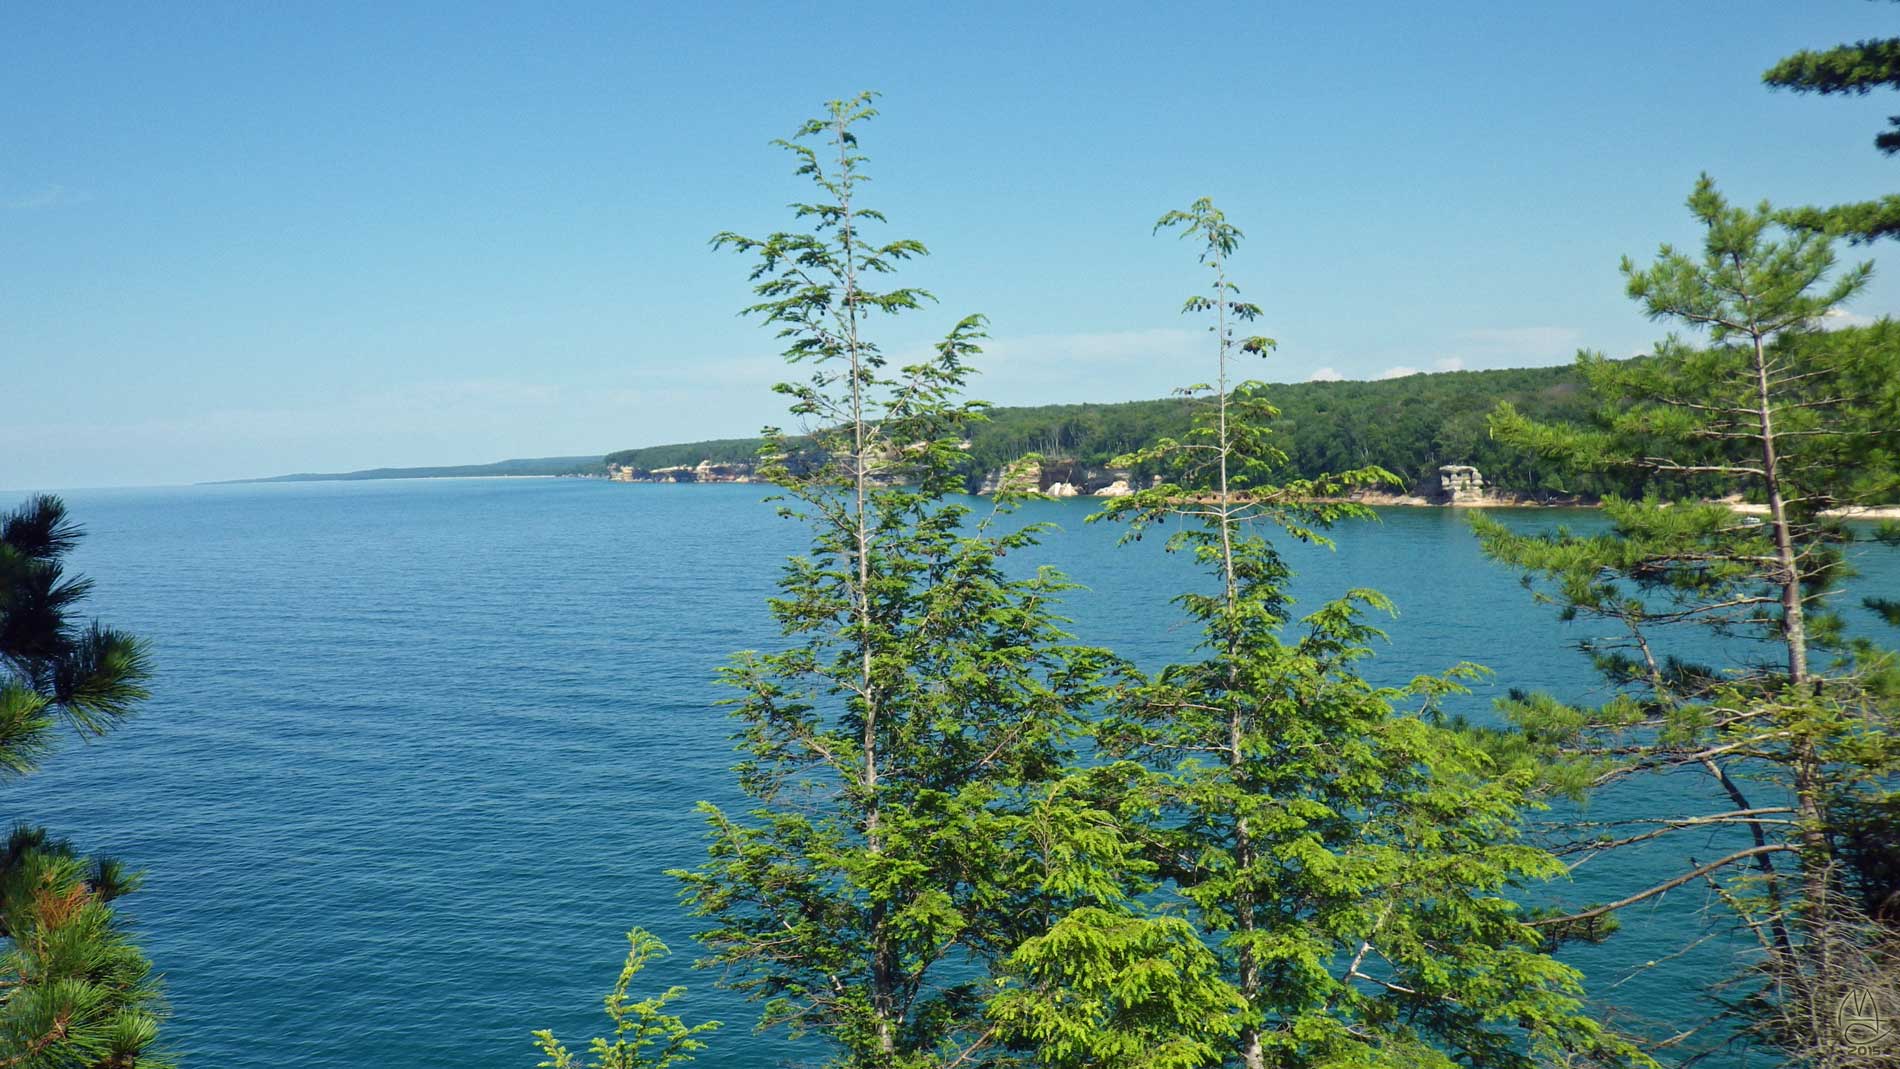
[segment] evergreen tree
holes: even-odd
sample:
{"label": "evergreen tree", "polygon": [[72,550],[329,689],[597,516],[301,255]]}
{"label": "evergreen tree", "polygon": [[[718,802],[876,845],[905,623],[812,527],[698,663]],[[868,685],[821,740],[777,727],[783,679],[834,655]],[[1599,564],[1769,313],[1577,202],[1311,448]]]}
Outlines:
{"label": "evergreen tree", "polygon": [[[1493,423],[1500,438],[1584,469],[1640,471],[1651,480],[1649,497],[1605,501],[1606,531],[1525,536],[1493,518],[1474,521],[1488,555],[1519,568],[1568,619],[1598,622],[1608,633],[1583,644],[1619,693],[1601,708],[1572,707],[1545,696],[1521,696],[1506,705],[1532,750],[1555,762],[1560,781],[1576,790],[1676,768],[1701,770],[1723,800],[1719,811],[1658,813],[1651,828],[1592,836],[1575,849],[1592,855],[1676,833],[1728,830],[1743,838],[1674,877],[1613,902],[1541,922],[1554,931],[1600,930],[1613,912],[1692,881],[1709,884],[1761,940],[1761,982],[1743,1001],[1752,1024],[1794,1056],[1826,1066],[1855,1064],[1833,1031],[1848,960],[1880,951],[1847,885],[1891,877],[1896,854],[1863,836],[1856,850],[1843,850],[1860,813],[1890,812],[1900,753],[1893,740],[1892,706],[1900,691],[1891,653],[1851,635],[1832,601],[1850,570],[1842,548],[1865,532],[1841,521],[1838,510],[1900,499],[1900,339],[1890,324],[1830,335],[1815,332],[1824,317],[1865,285],[1867,264],[1839,272],[1826,237],[1798,229],[1779,235],[1771,208],[1731,208],[1705,175],[1688,201],[1706,234],[1699,257],[1664,246],[1653,267],[1623,263],[1629,292],[1651,316],[1707,330],[1706,349],[1671,339],[1652,358],[1618,363],[1587,355],[1579,360],[1602,407],[1586,428],[1540,424],[1502,406]],[[1753,646],[1713,665],[1684,649],[1700,635]],[[1759,518],[1706,498],[1725,493],[1752,504]],[[1868,902],[1900,891],[1898,884],[1862,894]]]}
{"label": "evergreen tree", "polygon": [[1233,381],[1236,358],[1272,351],[1271,339],[1238,335],[1261,311],[1240,298],[1226,268],[1243,235],[1208,200],[1159,220],[1199,243],[1211,282],[1184,310],[1211,315],[1216,361],[1214,384],[1187,391],[1201,400],[1193,431],[1124,459],[1165,473],[1161,484],[1110,503],[1104,516],[1127,522],[1132,539],[1163,523],[1181,523],[1168,548],[1192,553],[1212,582],[1176,599],[1204,629],[1198,657],[1123,687],[1097,738],[1111,762],[1083,777],[1144,850],[1157,884],[1149,899],[1164,918],[1179,915],[1209,940],[1237,1009],[1232,1026],[1201,1030],[1210,1057],[1175,1064],[1265,1066],[1530,1066],[1545,1056],[1623,1059],[1628,1052],[1581,1012],[1576,973],[1550,958],[1508,893],[1515,885],[1562,871],[1551,856],[1516,841],[1528,781],[1521,774],[1499,775],[1476,746],[1434,720],[1436,703],[1476,669],[1466,666],[1395,689],[1375,688],[1354,670],[1379,635],[1363,615],[1392,608],[1376,591],[1354,590],[1295,621],[1287,588],[1289,565],[1258,529],[1268,524],[1301,541],[1326,544],[1325,528],[1368,510],[1340,499],[1352,489],[1391,480],[1376,467],[1311,478],[1289,478],[1268,426],[1276,414],[1259,383]]}
{"label": "evergreen tree", "polygon": [[[36,828],[20,827],[0,847],[0,934],[6,941],[0,960],[0,1065],[34,1069],[157,1067],[167,1063],[154,1049],[161,1003],[150,964],[127,936],[110,903],[136,886],[136,878],[111,859],[82,857],[71,845]],[[142,685],[150,671],[143,645],[131,636],[95,623],[82,628],[72,616],[91,588],[88,580],[66,576],[62,562],[82,535],[58,499],[42,495],[0,518],[0,774],[23,776],[50,750],[62,725],[87,736],[103,735],[130,713],[147,694]]]}
{"label": "evergreen tree", "polygon": [[[1877,88],[1900,89],[1900,37],[1864,40],[1820,51],[1803,50],[1785,58],[1763,73],[1763,81],[1772,88],[1824,95],[1865,95]],[[1877,200],[1823,208],[1802,208],[1786,213],[1788,221],[1803,228],[1828,230],[1863,242],[1900,235],[1900,195],[1887,195]],[[1890,155],[1900,152],[1900,116],[1889,117],[1889,129],[1875,136],[1874,143],[1881,152]]]}
{"label": "evergreen tree", "polygon": [[785,636],[780,649],[738,654],[725,672],[738,725],[739,783],[753,804],[743,815],[704,806],[712,829],[708,862],[680,876],[687,901],[711,926],[700,938],[729,984],[763,1003],[762,1026],[825,1037],[837,1067],[981,1066],[1009,1056],[997,1027],[985,1018],[989,973],[1043,923],[1035,814],[1070,756],[1071,736],[1109,658],[1068,646],[1051,609],[1066,582],[1048,570],[1012,578],[1000,558],[1031,546],[1037,529],[1006,530],[945,497],[960,490],[959,447],[981,406],[958,399],[983,330],[980,316],[962,319],[925,360],[895,369],[870,335],[870,320],[920,308],[930,296],[915,288],[869,286],[926,249],[915,240],[872,238],[884,216],[860,202],[865,178],[857,128],[875,114],[869,94],[834,103],[782,145],[820,196],[793,209],[810,228],[757,239],[721,233],[714,244],[756,256],[754,314],[778,329],[788,361],[811,368],[809,379],[778,386],[806,427],[798,436],[769,428],[763,459],[785,514],[810,528],[810,551],[789,562],[770,607]]}
{"label": "evergreen tree", "polygon": [[692,1061],[694,1054],[706,1046],[697,1036],[718,1029],[719,1021],[687,1026],[679,1016],[667,1012],[666,1007],[685,994],[685,988],[674,986],[658,995],[637,1001],[629,1001],[628,990],[635,976],[644,969],[646,963],[669,952],[663,942],[638,927],[627,934],[630,949],[619,976],[604,1001],[605,1012],[613,1025],[612,1041],[598,1036],[589,1044],[590,1061],[584,1066],[546,1029],[534,1032],[535,1043],[545,1056],[537,1069],[662,1069]]}

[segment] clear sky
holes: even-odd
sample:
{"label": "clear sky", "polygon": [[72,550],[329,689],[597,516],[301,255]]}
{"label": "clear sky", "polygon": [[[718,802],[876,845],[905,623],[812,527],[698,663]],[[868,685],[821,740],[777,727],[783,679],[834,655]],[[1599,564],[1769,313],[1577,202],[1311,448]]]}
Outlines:
{"label": "clear sky", "polygon": [[[1823,99],[1767,91],[1759,73],[1786,52],[1897,31],[1896,8],[1860,0],[1151,4],[484,4],[9,4],[0,13],[0,486],[13,489],[164,483],[371,466],[483,462],[751,433],[778,415],[773,338],[733,313],[748,299],[744,261],[707,249],[714,231],[766,232],[788,223],[783,204],[804,192],[769,145],[828,99],[875,87],[885,113],[865,131],[878,205],[934,253],[905,279],[936,291],[942,307],[895,324],[888,347],[916,346],[970,310],[990,315],[994,341],[975,394],[1002,403],[1136,399],[1203,377],[1195,335],[1176,310],[1199,276],[1189,249],[1149,231],[1161,212],[1209,194],[1249,235],[1234,270],[1283,346],[1259,377],[1282,380],[1566,362],[1580,346],[1627,356],[1661,334],[1622,294],[1617,259],[1697,236],[1681,201],[1704,169],[1735,199],[1831,203],[1900,189],[1900,166],[1870,146],[1895,98]],[[1900,281],[1885,271],[1853,310],[1872,317],[1900,308]]]}

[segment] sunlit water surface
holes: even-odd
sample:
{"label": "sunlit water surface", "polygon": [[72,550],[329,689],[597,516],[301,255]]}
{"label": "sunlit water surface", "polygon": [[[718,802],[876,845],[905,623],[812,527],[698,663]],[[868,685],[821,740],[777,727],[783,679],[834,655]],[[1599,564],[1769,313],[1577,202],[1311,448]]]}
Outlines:
{"label": "sunlit water surface", "polygon": [[[127,903],[175,1008],[167,1039],[196,1066],[534,1065],[528,1031],[552,1026],[577,1049],[599,1029],[599,999],[617,971],[629,926],[651,928],[678,952],[647,979],[693,985],[686,1013],[728,1021],[699,1065],[740,1068],[815,1057],[820,1049],[751,1032],[752,1010],[689,969],[692,929],[663,870],[695,864],[704,847],[695,801],[735,802],[728,731],[714,672],[730,652],[774,641],[763,603],[801,531],[759,503],[761,488],[520,479],[291,484],[71,492],[64,496],[90,533],[72,563],[98,582],[90,610],[150,639],[159,670],[152,700],[127,728],[90,746],[71,741],[33,778],[0,786],[0,817],[41,823],[147,870],[148,884]],[[1369,674],[1394,683],[1468,659],[1497,673],[1458,707],[1480,717],[1506,686],[1540,687],[1576,700],[1601,693],[1568,628],[1480,554],[1461,516],[1449,510],[1397,509],[1340,532],[1338,551],[1293,550],[1304,605],[1360,585],[1386,591],[1402,610]],[[1066,602],[1078,636],[1156,666],[1194,640],[1168,599],[1196,577],[1153,541],[1117,548],[1115,529],[1082,523],[1095,505],[1087,500],[1031,504],[1021,516],[1060,524],[1038,555],[1086,586]],[[1670,958],[1704,930],[1702,892],[1689,886],[1632,912],[1626,932],[1607,945],[1569,954],[1597,990],[1645,1020],[1684,1021],[1703,1011],[1696,991],[1733,968],[1733,944],[1722,938]],[[1685,853],[1710,858],[1730,840],[1685,834],[1629,860],[1596,862],[1548,893],[1570,902],[1601,900],[1677,872]],[[1656,809],[1696,796],[1725,809],[1700,778],[1681,775],[1600,800],[1596,815]],[[1900,590],[1900,563],[1887,551],[1866,552],[1862,590]],[[1520,512],[1515,522],[1592,524],[1590,513]]]}

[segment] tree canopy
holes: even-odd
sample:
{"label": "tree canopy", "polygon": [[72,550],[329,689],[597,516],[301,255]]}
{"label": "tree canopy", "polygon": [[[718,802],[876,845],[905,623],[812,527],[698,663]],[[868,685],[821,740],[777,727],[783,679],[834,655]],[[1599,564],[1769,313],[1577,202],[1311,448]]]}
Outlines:
{"label": "tree canopy", "polygon": [[[137,886],[138,877],[110,858],[87,858],[69,842],[36,827],[20,826],[0,846],[0,1039],[0,1064],[28,1069],[101,1069],[137,1065],[160,1069],[168,1060],[155,1048],[161,1003],[151,965],[130,938],[111,903]],[[67,574],[63,561],[83,535],[58,498],[39,495],[0,519],[0,775],[23,776],[35,769],[63,728],[88,736],[102,736],[131,714],[144,697],[150,666],[143,642],[121,631],[74,616],[91,589],[89,580]]]}
{"label": "tree canopy", "polygon": [[[1763,82],[1773,88],[1820,95],[1865,95],[1877,89],[1900,89],[1900,38],[1867,39],[1822,50],[1803,50],[1782,59],[1763,73]],[[1797,226],[1831,231],[1862,242],[1900,235],[1900,195],[1889,194],[1878,199],[1822,208],[1801,208],[1788,211],[1784,217]],[[1876,135],[1873,142],[1880,152],[1890,155],[1900,152],[1900,115],[1888,118],[1889,128]]]}

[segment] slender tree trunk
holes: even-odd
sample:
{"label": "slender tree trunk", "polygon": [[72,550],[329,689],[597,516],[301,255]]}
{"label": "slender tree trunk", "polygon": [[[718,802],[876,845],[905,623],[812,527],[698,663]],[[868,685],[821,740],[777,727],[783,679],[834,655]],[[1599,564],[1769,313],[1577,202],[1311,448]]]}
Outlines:
{"label": "slender tree trunk", "polygon": [[1807,681],[1808,671],[1803,597],[1797,559],[1779,476],[1777,448],[1764,337],[1758,333],[1753,337],[1755,382],[1765,490],[1768,501],[1780,572],[1784,613],[1784,636],[1790,684],[1798,687]]}
{"label": "slender tree trunk", "polygon": [[[1218,523],[1221,542],[1226,642],[1227,744],[1230,769],[1238,783],[1243,773],[1244,712],[1238,698],[1241,633],[1238,615],[1238,586],[1233,546],[1235,520],[1228,465],[1231,448],[1228,421],[1228,384],[1227,363],[1231,341],[1227,322],[1228,298],[1223,259],[1216,259],[1216,300],[1218,352],[1217,387],[1218,481]],[[1244,884],[1256,859],[1248,820],[1243,816],[1235,821],[1235,861],[1243,882],[1235,897],[1236,924],[1243,937],[1250,936],[1257,926],[1254,895]],[[1257,999],[1261,984],[1257,959],[1251,947],[1243,946],[1238,955],[1241,993],[1250,1005]],[[1240,1036],[1244,1069],[1264,1069],[1264,1053],[1259,1029],[1250,1023]]]}
{"label": "slender tree trunk", "polygon": [[[851,173],[845,117],[839,114],[833,121],[838,152],[841,219],[839,226],[844,275],[845,339],[851,380],[849,392],[853,433],[853,532],[857,578],[855,596],[860,658],[860,700],[862,704],[862,781],[866,808],[864,819],[867,851],[874,856],[882,852],[882,834],[880,825],[878,720],[880,712],[875,676],[869,582],[871,541],[868,508],[869,464],[864,408],[862,350],[859,333],[859,293],[856,287],[855,239]],[[895,1053],[896,968],[883,905],[874,906],[870,919],[872,942],[872,1000],[878,1048],[886,1061]]]}
{"label": "slender tree trunk", "polygon": [[[1794,540],[1781,484],[1765,338],[1759,331],[1753,333],[1754,372],[1764,488],[1768,501],[1780,575],[1784,613],[1783,628],[1790,688],[1800,688],[1809,683],[1803,593]],[[1829,851],[1823,826],[1821,770],[1811,740],[1800,736],[1795,742],[1794,783],[1803,849],[1800,856],[1810,931],[1819,923],[1830,896],[1827,863]]]}

